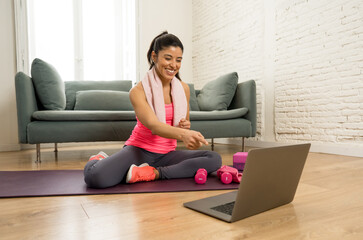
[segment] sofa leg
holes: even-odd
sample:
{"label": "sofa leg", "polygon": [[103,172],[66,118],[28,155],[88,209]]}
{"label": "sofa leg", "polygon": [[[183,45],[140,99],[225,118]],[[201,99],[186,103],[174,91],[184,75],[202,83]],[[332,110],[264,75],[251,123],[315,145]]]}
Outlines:
{"label": "sofa leg", "polygon": [[214,138],[212,138],[211,141],[211,150],[214,151]]}
{"label": "sofa leg", "polygon": [[243,136],[242,138],[242,152],[244,152],[245,148],[245,143],[244,142],[245,138]]}
{"label": "sofa leg", "polygon": [[41,163],[40,148],[40,144],[38,144],[40,143],[36,144],[36,161],[34,162],[38,163]]}
{"label": "sofa leg", "polygon": [[57,153],[58,151],[57,143],[54,143],[54,152]]}

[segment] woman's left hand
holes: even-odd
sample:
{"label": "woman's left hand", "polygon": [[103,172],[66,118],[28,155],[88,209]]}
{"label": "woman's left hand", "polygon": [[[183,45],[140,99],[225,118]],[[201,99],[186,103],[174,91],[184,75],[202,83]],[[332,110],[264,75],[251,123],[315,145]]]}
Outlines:
{"label": "woman's left hand", "polygon": [[184,119],[181,119],[179,123],[179,127],[185,129],[190,129],[191,124],[190,121],[183,118]]}

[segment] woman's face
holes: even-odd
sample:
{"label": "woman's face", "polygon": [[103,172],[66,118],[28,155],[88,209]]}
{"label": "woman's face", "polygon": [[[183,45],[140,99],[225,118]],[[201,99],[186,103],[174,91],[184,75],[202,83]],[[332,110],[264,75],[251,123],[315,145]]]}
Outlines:
{"label": "woman's face", "polygon": [[178,72],[181,66],[182,56],[183,53],[181,48],[179,47],[170,46],[170,47],[165,48],[158,52],[158,54],[155,54],[155,52],[152,52],[152,58],[154,62],[156,71],[159,77],[162,81],[169,81],[174,78],[174,77]]}

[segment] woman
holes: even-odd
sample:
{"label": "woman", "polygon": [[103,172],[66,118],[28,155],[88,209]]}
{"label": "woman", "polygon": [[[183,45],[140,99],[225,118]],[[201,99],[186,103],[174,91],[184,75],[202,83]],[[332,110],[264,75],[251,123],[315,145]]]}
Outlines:
{"label": "woman", "polygon": [[[118,184],[126,178],[126,183],[133,183],[141,181],[151,181],[159,179],[165,179],[193,177],[199,168],[204,168],[209,173],[217,170],[221,165],[221,158],[218,153],[210,151],[194,150],[208,143],[200,132],[190,130],[189,111],[189,100],[190,94],[188,85],[180,80],[179,71],[182,62],[183,46],[180,40],[175,36],[165,31],[156,37],[151,43],[147,56],[150,68],[144,79],[130,90],[130,99],[135,111],[137,123],[130,137],[121,151],[109,156],[101,152],[97,155],[91,157],[84,170],[85,181],[90,188],[105,188]],[[177,140],[181,140],[189,150],[176,150]]]}

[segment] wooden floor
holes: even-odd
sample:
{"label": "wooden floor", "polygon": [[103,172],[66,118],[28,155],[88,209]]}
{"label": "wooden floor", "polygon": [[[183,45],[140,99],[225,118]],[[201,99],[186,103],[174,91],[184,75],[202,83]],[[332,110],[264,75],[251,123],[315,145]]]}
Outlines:
{"label": "wooden floor", "polygon": [[[215,195],[226,191],[180,192],[171,193],[133,194],[78,196],[0,199],[0,239],[45,239],[49,240],[92,239],[236,239],[340,239],[363,239],[363,159],[359,158],[315,153],[310,153],[294,200],[289,204],[231,224],[229,224],[182,207],[184,202]],[[102,150],[109,154],[116,152],[121,146],[117,144],[86,147],[60,147],[57,160],[52,149],[42,149],[42,161],[40,165],[35,164],[35,150],[26,150],[15,152],[0,152],[0,170],[82,169],[90,155]],[[223,164],[231,164],[233,153],[240,151],[240,147],[231,145],[216,145],[215,150],[222,155]]]}

